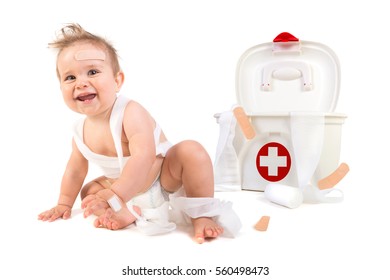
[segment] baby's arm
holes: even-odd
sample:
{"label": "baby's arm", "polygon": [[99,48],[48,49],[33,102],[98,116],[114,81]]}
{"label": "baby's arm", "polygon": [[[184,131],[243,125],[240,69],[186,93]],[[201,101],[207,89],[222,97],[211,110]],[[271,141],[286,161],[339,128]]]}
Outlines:
{"label": "baby's arm", "polygon": [[123,122],[124,131],[128,140],[129,148],[131,155],[125,166],[119,179],[113,184],[112,189],[124,202],[126,202],[136,195],[142,192],[153,165],[156,160],[156,151],[154,137],[155,121],[146,110],[139,104],[133,101],[131,101],[127,106],[125,110]]}
{"label": "baby's arm", "polygon": [[59,218],[68,219],[71,214],[71,210],[84,181],[85,178],[88,171],[88,162],[79,151],[76,145],[73,140],[72,147],[72,152],[69,160],[66,167],[64,174],[62,178],[60,194],[57,205],[49,210],[45,211],[38,215],[38,219],[44,221],[53,221]]}

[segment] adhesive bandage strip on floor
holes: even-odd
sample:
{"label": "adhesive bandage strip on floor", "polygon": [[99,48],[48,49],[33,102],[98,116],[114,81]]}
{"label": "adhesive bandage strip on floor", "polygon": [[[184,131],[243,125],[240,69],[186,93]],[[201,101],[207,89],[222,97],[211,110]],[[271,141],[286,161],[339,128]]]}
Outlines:
{"label": "adhesive bandage strip on floor", "polygon": [[262,216],[260,220],[256,223],[255,228],[256,230],[261,231],[266,231],[268,227],[270,218],[270,216]]}

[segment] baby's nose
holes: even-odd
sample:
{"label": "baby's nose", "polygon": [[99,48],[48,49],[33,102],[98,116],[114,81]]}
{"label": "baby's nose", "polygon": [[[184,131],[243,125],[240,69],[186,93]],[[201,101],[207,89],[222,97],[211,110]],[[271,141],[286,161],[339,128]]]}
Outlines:
{"label": "baby's nose", "polygon": [[76,86],[78,88],[84,88],[88,86],[88,81],[85,79],[78,79]]}

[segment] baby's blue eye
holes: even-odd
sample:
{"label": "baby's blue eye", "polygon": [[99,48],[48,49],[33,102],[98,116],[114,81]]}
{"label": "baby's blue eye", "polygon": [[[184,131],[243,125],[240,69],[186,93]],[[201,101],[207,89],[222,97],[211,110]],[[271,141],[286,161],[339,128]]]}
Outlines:
{"label": "baby's blue eye", "polygon": [[98,71],[94,69],[88,71],[88,75],[94,75],[98,74]]}
{"label": "baby's blue eye", "polygon": [[75,79],[75,76],[71,75],[67,76],[66,76],[64,80],[65,81],[70,81]]}

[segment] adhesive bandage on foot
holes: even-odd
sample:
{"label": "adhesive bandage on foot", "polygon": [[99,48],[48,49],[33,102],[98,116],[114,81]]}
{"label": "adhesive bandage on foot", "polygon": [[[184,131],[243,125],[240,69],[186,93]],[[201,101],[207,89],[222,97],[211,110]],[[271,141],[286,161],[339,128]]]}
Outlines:
{"label": "adhesive bandage on foot", "polygon": [[121,201],[117,195],[115,193],[111,198],[107,200],[107,202],[114,211],[115,212],[119,212],[122,208]]}
{"label": "adhesive bandage on foot", "polygon": [[255,228],[256,230],[261,231],[266,231],[268,227],[270,218],[270,216],[262,216],[260,220],[256,223]]}
{"label": "adhesive bandage on foot", "polygon": [[241,106],[236,106],[233,110],[234,116],[236,117],[237,121],[246,139],[250,140],[254,138],[256,134],[254,129],[248,117]]}
{"label": "adhesive bandage on foot", "polygon": [[328,189],[333,187],[342,180],[349,171],[349,166],[345,163],[341,163],[339,167],[332,173],[328,176],[318,181],[318,188],[321,190]]}
{"label": "adhesive bandage on foot", "polygon": [[106,56],[105,52],[101,50],[92,49],[90,50],[81,50],[76,53],[75,54],[75,59],[79,61],[86,60],[100,60],[104,61],[106,57]]}

